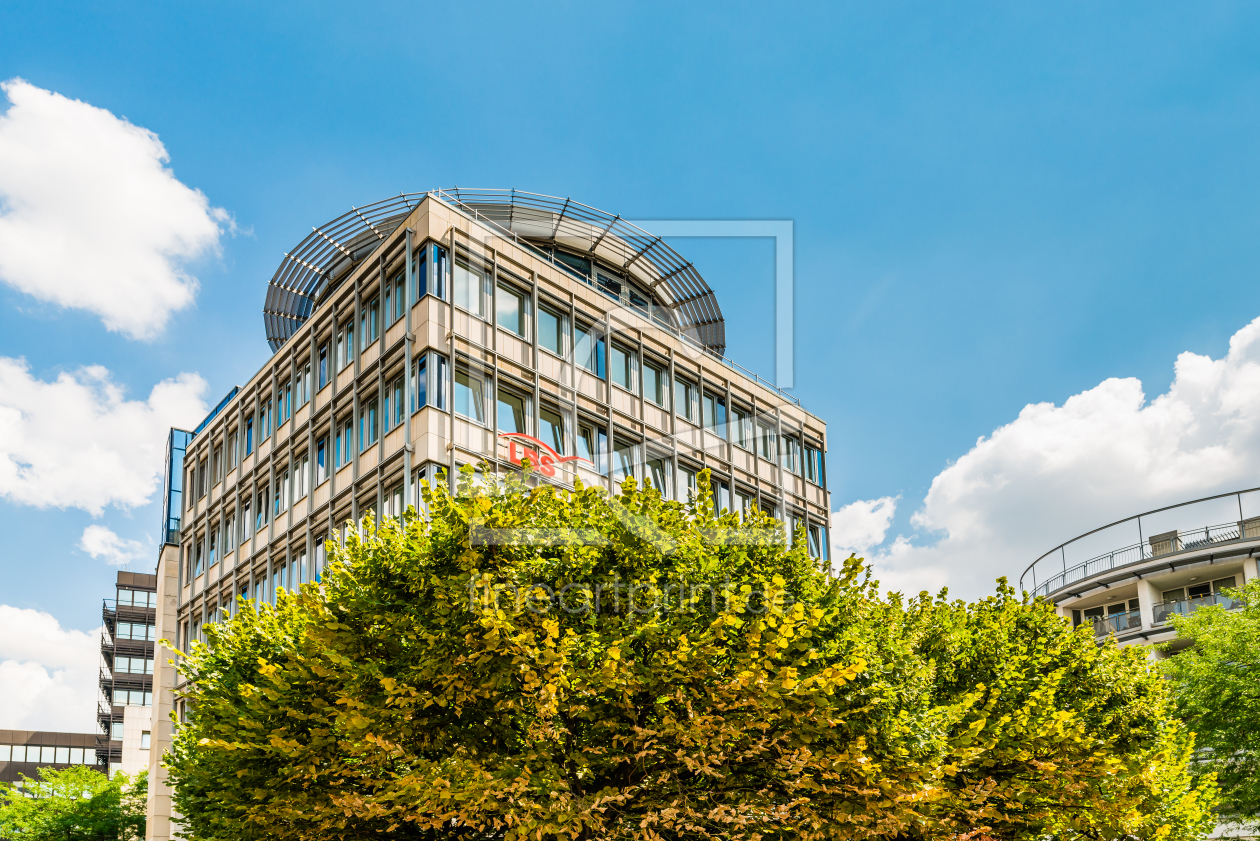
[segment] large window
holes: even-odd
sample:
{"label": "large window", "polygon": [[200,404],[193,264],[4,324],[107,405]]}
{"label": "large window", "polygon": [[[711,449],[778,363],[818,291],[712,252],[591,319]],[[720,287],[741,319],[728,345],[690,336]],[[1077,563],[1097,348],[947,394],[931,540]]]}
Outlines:
{"label": "large window", "polygon": [[413,413],[428,405],[443,410],[447,409],[446,396],[446,383],[448,363],[445,357],[435,353],[431,353],[414,360],[412,367],[412,386],[411,409]]}
{"label": "large window", "polygon": [[678,474],[679,494],[679,499],[691,500],[695,496],[697,487],[697,471],[689,466],[679,464]]}
{"label": "large window", "polygon": [[498,431],[503,432],[528,434],[528,399],[522,395],[500,387],[498,392],[497,421]]}
{"label": "large window", "polygon": [[361,452],[379,441],[379,403],[378,398],[374,396],[361,406],[359,422],[359,448]]}
{"label": "large window", "polygon": [[459,363],[456,367],[454,381],[454,409],[456,413],[482,424],[486,423],[486,378],[480,369],[470,367],[465,363]]}
{"label": "large window", "polygon": [[667,409],[669,390],[667,369],[645,361],[643,368],[643,383],[644,397],[650,402]]}
{"label": "large window", "polygon": [[329,344],[326,342],[319,347],[318,356],[318,388],[323,389],[329,382]]}
{"label": "large window", "polygon": [[646,479],[650,481],[652,486],[658,490],[664,498],[671,498],[671,484],[669,480],[670,472],[670,459],[666,457],[648,458],[646,465]]}
{"label": "large window", "polygon": [[635,387],[634,376],[636,365],[637,354],[632,350],[624,348],[615,343],[611,347],[611,374],[612,382],[629,391],[634,391]]}
{"label": "large window", "polygon": [[336,350],[337,356],[337,370],[339,371],[353,362],[354,352],[354,323],[352,319],[345,322],[338,334]]}
{"label": "large window", "polygon": [[696,388],[692,383],[676,377],[675,382],[675,405],[677,415],[691,422],[695,422],[695,411],[693,405]]}
{"label": "large window", "polygon": [[415,252],[416,267],[415,302],[429,293],[439,298],[446,298],[447,255],[445,250],[434,243],[419,247]]}
{"label": "large window", "polygon": [[818,485],[822,485],[823,469],[823,455],[821,449],[808,445],[805,446],[805,475],[808,481]]}
{"label": "large window", "polygon": [[294,408],[300,408],[305,405],[310,400],[311,394],[311,378],[312,370],[310,362],[309,361],[299,365],[297,371],[297,377],[294,398]]}
{"label": "large window", "polygon": [[361,313],[360,333],[362,345],[360,350],[366,350],[369,345],[379,339],[379,298],[374,298],[362,306]]}
{"label": "large window", "polygon": [[352,447],[353,433],[353,423],[351,417],[347,416],[338,424],[335,441],[335,469],[339,469],[350,463],[353,457]]}
{"label": "large window", "polygon": [[619,482],[627,476],[635,477],[635,447],[633,443],[618,439],[614,439],[613,460],[614,479]]}
{"label": "large window", "polygon": [[564,315],[548,308],[540,306],[538,312],[538,340],[541,347],[563,358],[565,354],[565,327],[567,319]]}
{"label": "large window", "polygon": [[577,438],[577,455],[591,462],[598,473],[602,474],[606,473],[607,432],[604,428],[589,422],[583,422],[579,424]]}
{"label": "large window", "polygon": [[404,378],[400,375],[387,385],[383,401],[382,418],[386,432],[403,423],[405,416],[405,408],[403,404]]}
{"label": "large window", "polygon": [[526,330],[527,296],[514,288],[500,283],[497,288],[496,301],[496,317],[498,325],[523,338],[526,336]]}
{"label": "large window", "polygon": [[782,441],[782,465],[784,469],[796,475],[800,475],[802,471],[801,458],[801,446],[798,439],[787,436],[783,436]]}
{"label": "large window", "polygon": [[386,283],[384,295],[384,311],[387,325],[392,324],[405,315],[405,302],[406,298],[405,285],[405,271],[399,271],[391,281]]}
{"label": "large window", "polygon": [[246,420],[245,443],[245,455],[253,454],[254,444],[254,419],[251,417]]}
{"label": "large window", "polygon": [[702,401],[702,423],[705,428],[725,438],[726,434],[726,408],[724,398],[705,392]]}
{"label": "large window", "polygon": [[544,406],[540,410],[538,438],[548,444],[554,450],[561,455],[565,454],[564,439],[564,416],[557,410]]}
{"label": "large window", "polygon": [[318,485],[323,483],[328,477],[327,448],[327,439],[321,437],[316,444],[315,484]]}
{"label": "large window", "polygon": [[277,411],[277,428],[289,419],[291,415],[293,403],[293,389],[291,381],[287,381],[278,388]]}
{"label": "large window", "polygon": [[606,376],[606,354],[605,341],[594,326],[577,325],[575,329],[574,356],[575,363],[580,367],[595,374],[599,378],[603,380]]}
{"label": "large window", "polygon": [[731,440],[743,449],[754,450],[753,433],[753,427],[751,413],[736,406],[732,410],[732,421]]}
{"label": "large window", "polygon": [[273,411],[272,399],[268,399],[260,405],[259,415],[261,431],[260,440],[265,441],[270,435],[272,431]]}
{"label": "large window", "polygon": [[763,458],[771,461],[775,460],[777,455],[776,448],[777,435],[774,426],[766,423],[759,420],[756,425],[758,433],[758,445],[759,455]]}
{"label": "large window", "polygon": [[480,268],[470,266],[458,260],[454,266],[453,293],[453,303],[478,317],[484,317],[484,302],[488,289],[488,274]]}

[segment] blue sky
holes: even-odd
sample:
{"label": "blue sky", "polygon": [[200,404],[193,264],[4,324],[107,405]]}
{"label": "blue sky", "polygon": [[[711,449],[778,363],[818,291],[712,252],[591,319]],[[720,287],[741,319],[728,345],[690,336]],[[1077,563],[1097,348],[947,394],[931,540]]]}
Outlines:
{"label": "blue sky", "polygon": [[[0,285],[0,358],[25,358],[32,378],[45,382],[92,364],[141,401],[158,382],[189,372],[204,377],[209,405],[268,358],[260,312],[266,284],[282,256],[316,224],[386,195],[441,186],[503,186],[569,197],[630,218],[790,218],[796,223],[796,395],[830,425],[829,477],[835,510],[859,502],[837,537],[879,559],[897,587],[953,585],[972,596],[1099,518],[1253,482],[1251,415],[1222,422],[1220,409],[1251,397],[1250,386],[1202,397],[1173,363],[1186,352],[1216,361],[1210,380],[1249,383],[1250,322],[1260,314],[1257,225],[1260,221],[1260,8],[1243,4],[492,4],[94,4],[7,4],[0,12],[0,80],[17,79],[107,111],[159,136],[175,178],[230,214],[213,248],[179,264],[200,283],[195,298],[149,340],[106,329],[99,313],[42,300],[9,281]],[[48,612],[66,629],[92,629],[116,568],[80,548],[86,527],[104,526],[125,540],[154,541],[159,519],[156,492],[144,504],[104,506],[99,516],[55,499],[31,505],[0,488],[0,604]],[[727,318],[730,357],[752,370],[774,374],[770,241],[677,240],[716,291]],[[1080,456],[1066,469],[1039,459],[1051,428],[1065,451],[1113,453],[1140,439],[1150,444],[1100,475]],[[1228,454],[1170,482],[1155,470],[1165,455]],[[987,545],[980,585],[957,572],[980,542]],[[1144,391],[1096,390],[1110,378],[1136,378]],[[1003,510],[992,495],[1006,486],[1024,506]],[[1049,402],[1063,410],[1024,420],[1022,409]],[[1078,490],[1108,485],[1101,502]],[[931,553],[954,538],[958,551]]]}

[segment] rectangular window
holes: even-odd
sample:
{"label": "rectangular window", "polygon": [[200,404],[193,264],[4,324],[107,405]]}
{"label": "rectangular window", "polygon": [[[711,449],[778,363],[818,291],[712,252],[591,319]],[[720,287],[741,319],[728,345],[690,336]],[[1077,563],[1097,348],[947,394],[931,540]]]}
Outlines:
{"label": "rectangular window", "polygon": [[298,367],[294,399],[294,408],[300,408],[305,405],[309,401],[311,394],[310,390],[311,384],[311,366],[309,361]]}
{"label": "rectangular window", "polygon": [[216,523],[210,527],[208,539],[208,567],[212,567],[216,565],[218,561],[218,524]]}
{"label": "rectangular window", "polygon": [[259,413],[261,432],[260,437],[260,441],[267,440],[271,433],[273,416],[272,411],[272,402],[269,398],[267,401],[261,404]]}
{"label": "rectangular window", "polygon": [[223,448],[220,443],[212,448],[211,467],[213,483],[217,484],[222,480],[224,468]]}
{"label": "rectangular window", "polygon": [[[446,250],[435,244],[418,248],[416,254],[417,265],[416,288],[416,302],[427,294],[431,294],[444,300],[446,296],[447,257]],[[432,260],[426,260],[426,251],[431,251]]]}
{"label": "rectangular window", "polygon": [[293,401],[293,387],[291,381],[287,381],[279,387],[278,394],[277,419],[277,428],[291,417]]}
{"label": "rectangular window", "polygon": [[635,444],[614,438],[613,462],[614,480],[621,481],[627,476],[635,476],[634,466],[635,462]]}
{"label": "rectangular window", "polygon": [[643,368],[643,383],[644,397],[649,401],[664,408],[668,409],[668,374],[667,370],[645,361]]}
{"label": "rectangular window", "polygon": [[203,570],[203,547],[204,535],[200,535],[196,539],[194,547],[194,576],[200,576]]}
{"label": "rectangular window", "polygon": [[782,438],[782,467],[789,472],[798,475],[801,473],[801,448],[799,440],[785,435]]}
{"label": "rectangular window", "polygon": [[484,374],[478,369],[470,368],[465,362],[456,365],[454,384],[454,409],[456,413],[482,424],[486,423],[485,408],[486,383]]}
{"label": "rectangular window", "polygon": [[299,589],[307,581],[307,555],[305,549],[299,553],[295,562],[296,584]]}
{"label": "rectangular window", "polygon": [[285,470],[277,479],[274,502],[274,512],[276,516],[288,509],[290,502],[292,489],[289,471]]}
{"label": "rectangular window", "polygon": [[821,478],[823,476],[822,455],[822,451],[818,448],[810,446],[807,444],[804,449],[805,453],[804,462],[805,472],[805,476],[807,480],[817,485],[822,485]]}
{"label": "rectangular window", "polygon": [[392,325],[402,314],[401,295],[405,272],[400,272],[395,277],[384,284],[383,305],[383,312],[386,326]]}
{"label": "rectangular window", "polygon": [[348,416],[338,424],[335,443],[334,462],[335,469],[339,469],[350,463],[353,457],[352,452],[353,423],[352,417]]}
{"label": "rectangular window", "polygon": [[497,414],[498,431],[503,432],[528,434],[527,408],[528,402],[525,397],[504,389],[500,388],[498,393]]}
{"label": "rectangular window", "polygon": [[675,402],[677,415],[691,422],[695,421],[693,404],[695,392],[695,386],[691,383],[681,379],[675,379]]}
{"label": "rectangular window", "polygon": [[372,397],[361,409],[359,423],[359,448],[360,452],[377,443],[379,439],[379,419],[378,415],[379,409],[378,398]]}
{"label": "rectangular window", "polygon": [[369,303],[362,305],[361,314],[360,333],[362,345],[360,350],[366,350],[368,346],[379,339],[379,299],[373,298]]}
{"label": "rectangular window", "polygon": [[338,357],[337,371],[342,370],[354,361],[354,334],[355,330],[353,319],[344,322],[338,337],[337,353]]}
{"label": "rectangular window", "polygon": [[242,530],[241,539],[242,544],[251,536],[253,532],[251,528],[253,522],[251,518],[251,500],[247,499],[243,504],[241,526]]}
{"label": "rectangular window", "polygon": [[679,479],[679,500],[683,499],[685,493],[685,498],[689,501],[695,497],[697,485],[697,471],[683,465],[679,465],[678,473]]}
{"label": "rectangular window", "polygon": [[318,388],[323,389],[329,382],[329,344],[326,342],[319,347],[318,354]]}
{"label": "rectangular window", "polygon": [[605,456],[607,449],[607,433],[605,428],[588,423],[581,423],[578,429],[577,442],[578,456],[587,460],[595,465],[595,470],[602,475],[606,473],[606,463]]}
{"label": "rectangular window", "polygon": [[143,750],[149,750],[151,743],[151,731],[142,731],[141,736],[140,748]]}
{"label": "rectangular window", "polygon": [[513,288],[499,283],[497,288],[496,301],[496,316],[498,325],[523,338],[526,334],[526,305],[527,297]]}
{"label": "rectangular window", "polygon": [[634,377],[637,355],[633,350],[625,349],[614,343],[611,349],[611,376],[614,383],[629,391],[634,391],[635,387]]}
{"label": "rectangular window", "polygon": [[538,312],[538,336],[539,346],[563,358],[565,354],[565,332],[566,316],[545,307],[540,306]]}
{"label": "rectangular window", "polygon": [[237,543],[236,536],[237,526],[236,515],[233,513],[228,515],[225,521],[223,532],[223,537],[224,547],[223,552],[225,556],[230,553],[233,552]]}
{"label": "rectangular window", "polygon": [[240,457],[239,440],[239,436],[238,431],[234,430],[228,434],[226,446],[227,456],[227,469],[233,469],[238,465]]}
{"label": "rectangular window", "polygon": [[426,371],[426,357],[422,356],[413,362],[411,374],[412,380],[410,412],[414,413],[426,405],[426,388],[427,384]]}
{"label": "rectangular window", "polygon": [[478,317],[484,317],[484,300],[488,287],[488,278],[486,272],[479,268],[470,267],[457,259],[454,269],[453,292],[453,303]]}
{"label": "rectangular window", "polygon": [[735,444],[746,450],[754,450],[751,413],[738,407],[733,407],[732,412],[733,422],[732,439]]}
{"label": "rectangular window", "polygon": [[207,474],[208,472],[206,459],[201,459],[198,464],[197,470],[198,474],[197,482],[198,494],[198,499],[203,498],[207,491]]}
{"label": "rectangular window", "polygon": [[725,511],[730,511],[731,498],[729,485],[725,482],[714,479],[712,481],[714,510],[716,515],[720,516]]}
{"label": "rectangular window", "polygon": [[759,455],[766,460],[774,461],[777,457],[776,446],[777,435],[774,426],[767,425],[765,422],[757,421],[758,435],[758,441]]}
{"label": "rectangular window", "polygon": [[604,337],[592,326],[577,325],[575,329],[575,342],[574,346],[575,362],[578,366],[595,374],[599,378],[603,380],[606,376],[606,350]]}
{"label": "rectangular window", "polygon": [[651,458],[646,463],[646,479],[650,482],[652,487],[658,490],[665,499],[671,498],[671,492],[669,480],[670,472],[669,468],[670,462],[668,458]]}
{"label": "rectangular window", "polygon": [[724,438],[726,437],[726,408],[724,398],[705,392],[702,401],[702,423],[705,428]]}
{"label": "rectangular window", "polygon": [[263,527],[269,522],[268,517],[268,495],[267,491],[262,491],[258,493],[255,509],[255,518],[254,529],[255,533],[262,531]]}
{"label": "rectangular window", "polygon": [[737,488],[734,494],[736,512],[742,521],[746,520],[748,516],[755,506],[755,498],[754,494],[741,491]]}
{"label": "rectangular window", "polygon": [[387,430],[403,424],[405,418],[404,399],[404,377],[398,376],[389,386],[386,393],[383,415]]}
{"label": "rectangular window", "polygon": [[560,412],[543,405],[540,411],[538,438],[550,446],[557,454],[565,455],[564,438],[564,419]]}
{"label": "rectangular window", "polygon": [[305,497],[309,491],[310,465],[309,455],[305,452],[295,458],[295,463],[292,500],[296,501]]}
{"label": "rectangular window", "polygon": [[314,550],[314,574],[313,578],[314,582],[319,583],[322,578],[322,572],[325,564],[326,552],[325,539],[316,539]]}
{"label": "rectangular window", "polygon": [[315,485],[322,484],[328,476],[327,467],[328,469],[326,447],[327,440],[321,437],[316,444],[316,472]]}

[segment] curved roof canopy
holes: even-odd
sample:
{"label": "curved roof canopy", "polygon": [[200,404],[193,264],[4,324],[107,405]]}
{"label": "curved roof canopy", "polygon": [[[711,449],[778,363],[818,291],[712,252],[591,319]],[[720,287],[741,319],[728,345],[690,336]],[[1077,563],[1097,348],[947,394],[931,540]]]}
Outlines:
{"label": "curved roof canopy", "polygon": [[[424,193],[406,193],[355,209],[313,230],[283,261],[270,281],[263,309],[268,342],[275,351],[310,317],[316,305],[384,242],[424,198],[431,197],[456,208],[523,245],[573,276],[584,265],[594,265],[582,279],[665,322],[720,356],[725,350],[725,324],[715,295],[697,271],[659,237],[649,234],[619,217],[567,199],[513,190],[455,188]],[[652,298],[644,303],[641,294],[613,291],[622,281]],[[597,278],[600,274],[617,283],[609,284]]]}

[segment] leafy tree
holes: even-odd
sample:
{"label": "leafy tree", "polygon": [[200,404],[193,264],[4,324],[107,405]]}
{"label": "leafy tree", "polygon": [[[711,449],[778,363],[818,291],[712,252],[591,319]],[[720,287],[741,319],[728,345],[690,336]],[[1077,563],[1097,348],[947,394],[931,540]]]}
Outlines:
{"label": "leafy tree", "polygon": [[144,838],[147,789],[147,774],[142,772],[133,780],[121,773],[112,778],[84,766],[73,766],[63,769],[44,767],[39,769],[35,781],[24,776],[22,788],[0,782],[0,838],[27,841],[127,841]]}
{"label": "leafy tree", "polygon": [[1215,775],[1221,788],[1221,813],[1227,818],[1260,828],[1260,581],[1251,580],[1241,590],[1228,592],[1240,603],[1240,609],[1228,611],[1220,605],[1202,607],[1188,616],[1173,616],[1179,644],[1189,640],[1193,645],[1162,662],[1174,685],[1177,713],[1195,732],[1200,747],[1200,773]]}
{"label": "leafy tree", "polygon": [[1210,781],[1195,787],[1186,773],[1189,739],[1168,716],[1165,687],[1136,652],[1094,645],[1092,635],[1070,629],[1045,603],[1019,601],[1009,587],[975,606],[930,596],[885,598],[855,557],[834,577],[816,567],[799,540],[789,549],[779,526],[767,517],[715,517],[707,493],[684,505],[628,481],[615,501],[596,489],[527,488],[514,478],[476,486],[465,473],[458,496],[425,487],[428,520],[410,515],[340,549],[332,544],[324,585],[281,596],[275,608],[244,602],[231,621],[208,629],[210,645],[194,644],[181,666],[191,683],[188,714],[167,760],[186,834],[195,839],[641,839],[1038,838],[1197,837],[1211,801]]}

